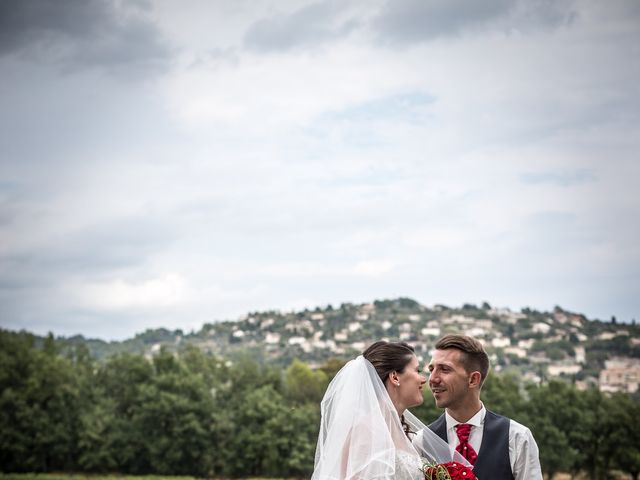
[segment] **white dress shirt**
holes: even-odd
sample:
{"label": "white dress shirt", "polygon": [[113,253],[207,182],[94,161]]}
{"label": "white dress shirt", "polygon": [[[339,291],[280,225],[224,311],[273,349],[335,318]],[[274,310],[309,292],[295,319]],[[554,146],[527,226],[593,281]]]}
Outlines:
{"label": "white dress shirt", "polygon": [[[529,429],[521,424],[510,419],[509,438],[509,455],[511,468],[515,480],[543,480],[539,458],[539,453],[537,445]],[[482,442],[485,416],[486,412],[484,405],[471,419],[464,423],[472,425],[468,442],[478,454]],[[453,453],[459,442],[455,426],[460,423],[445,411],[448,443]]]}

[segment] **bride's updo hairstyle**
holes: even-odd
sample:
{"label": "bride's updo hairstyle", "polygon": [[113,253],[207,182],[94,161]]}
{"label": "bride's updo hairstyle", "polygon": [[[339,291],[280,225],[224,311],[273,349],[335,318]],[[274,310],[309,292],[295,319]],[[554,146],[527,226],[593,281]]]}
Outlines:
{"label": "bride's updo hairstyle", "polygon": [[[402,373],[415,354],[414,348],[405,342],[396,342],[378,341],[369,346],[362,354],[364,358],[370,362],[374,367],[385,387],[389,378],[389,374],[393,372]],[[409,424],[405,421],[404,414],[400,418],[405,433],[408,437],[411,432]]]}
{"label": "bride's updo hairstyle", "polygon": [[387,384],[389,374],[394,372],[402,373],[415,354],[414,348],[405,342],[396,342],[378,341],[369,346],[362,354],[364,358],[370,362],[374,367],[383,384]]}

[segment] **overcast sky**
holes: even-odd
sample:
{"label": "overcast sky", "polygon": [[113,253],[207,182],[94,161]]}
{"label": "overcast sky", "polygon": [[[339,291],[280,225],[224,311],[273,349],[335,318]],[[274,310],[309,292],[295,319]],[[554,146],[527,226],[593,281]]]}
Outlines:
{"label": "overcast sky", "polygon": [[0,6],[0,325],[5,328],[122,339],[152,327],[199,329],[203,323],[236,318],[252,310],[286,310],[408,296],[426,305],[488,302],[495,306],[549,310],[556,305],[599,319],[640,320],[640,1],[485,0],[169,1],[4,0]]}

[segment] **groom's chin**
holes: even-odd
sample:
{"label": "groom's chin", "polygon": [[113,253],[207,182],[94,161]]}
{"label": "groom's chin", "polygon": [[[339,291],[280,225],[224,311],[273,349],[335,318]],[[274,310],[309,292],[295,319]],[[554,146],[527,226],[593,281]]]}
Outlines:
{"label": "groom's chin", "polygon": [[435,404],[437,408],[445,408],[445,402],[443,398],[439,395],[434,394],[433,396]]}

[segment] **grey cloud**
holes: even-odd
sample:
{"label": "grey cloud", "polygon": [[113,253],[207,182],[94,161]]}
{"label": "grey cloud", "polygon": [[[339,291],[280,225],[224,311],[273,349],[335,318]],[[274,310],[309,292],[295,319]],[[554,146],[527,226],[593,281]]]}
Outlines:
{"label": "grey cloud", "polygon": [[514,29],[525,31],[534,30],[542,28],[554,28],[573,23],[578,17],[578,13],[574,6],[573,1],[569,0],[560,1],[554,0],[520,0],[513,9],[509,17],[504,19],[502,26],[507,31]]}
{"label": "grey cloud", "polygon": [[65,70],[72,71],[95,67],[101,67],[116,73],[134,75],[142,71],[164,68],[171,52],[160,32],[147,17],[148,4],[144,2],[129,3],[118,8],[114,2],[103,0],[92,1],[74,0],[63,0],[52,2],[45,0],[10,0],[0,2],[0,56],[17,55],[31,59],[53,63]]}
{"label": "grey cloud", "polygon": [[380,14],[373,22],[372,26],[381,38],[392,43],[413,43],[431,39],[441,36],[458,34],[464,29],[470,26],[491,20],[508,12],[512,3],[508,0],[493,0],[480,2],[461,0],[435,0],[426,2],[421,0],[388,1]]}
{"label": "grey cloud", "polygon": [[596,177],[594,171],[589,169],[577,169],[579,170],[535,173],[529,173],[522,175],[521,179],[523,183],[532,185],[541,184],[550,184],[567,187],[595,181]]}
{"label": "grey cloud", "polygon": [[289,14],[275,16],[257,21],[248,30],[244,38],[244,45],[248,48],[260,51],[281,51],[299,47],[305,47],[317,45],[324,42],[344,37],[357,27],[358,23],[354,18],[345,14],[344,2],[327,1],[329,2],[317,2],[299,9]]}
{"label": "grey cloud", "polygon": [[150,218],[129,218],[100,224],[99,226],[59,235],[55,238],[49,238],[45,249],[40,246],[25,250],[18,245],[12,251],[0,256],[0,290],[10,290],[27,288],[35,286],[52,286],[58,283],[61,278],[77,275],[85,277],[107,274],[123,269],[129,269],[144,265],[148,258],[173,243],[177,235],[163,220]]}
{"label": "grey cloud", "polygon": [[377,37],[385,43],[398,44],[408,44],[429,41],[439,37],[462,35],[466,32],[488,28],[494,28],[505,31],[528,29],[546,26],[556,26],[571,21],[574,15],[569,2],[554,2],[550,0],[491,0],[479,2],[464,0],[396,0],[387,2],[379,14],[372,20],[371,27]]}

